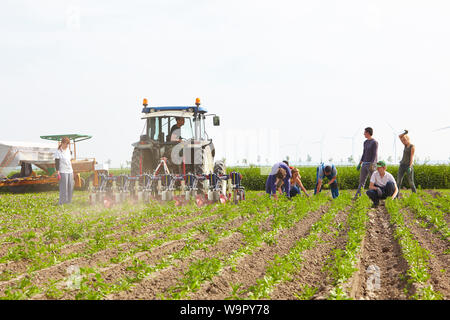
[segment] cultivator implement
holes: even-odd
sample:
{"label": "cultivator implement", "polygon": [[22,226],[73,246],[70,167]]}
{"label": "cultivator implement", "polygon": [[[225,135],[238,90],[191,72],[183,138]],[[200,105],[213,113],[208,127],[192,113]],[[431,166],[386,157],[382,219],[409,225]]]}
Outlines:
{"label": "cultivator implement", "polygon": [[[99,180],[98,187],[94,187],[92,183],[89,187],[91,204],[102,203],[107,207],[124,201],[128,199],[139,202],[162,201],[175,201],[175,205],[181,205],[193,200],[200,206],[217,202],[224,203],[230,201],[236,204],[245,199],[245,192],[244,188],[241,184],[242,178],[241,174],[237,172],[221,175],[213,173],[209,174],[171,174],[168,170],[166,164],[161,163],[153,174],[144,174],[135,176],[123,175],[114,176],[103,174],[99,174]],[[158,174],[160,166],[164,168],[164,173]]]}

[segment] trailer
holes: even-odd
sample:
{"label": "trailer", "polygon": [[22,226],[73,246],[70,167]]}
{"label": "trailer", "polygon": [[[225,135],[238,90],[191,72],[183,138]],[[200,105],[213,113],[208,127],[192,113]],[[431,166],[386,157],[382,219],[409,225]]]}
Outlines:
{"label": "trailer", "polygon": [[[58,144],[54,143],[10,142],[0,142],[0,187],[7,187],[12,192],[22,192],[26,190],[28,186],[37,185],[54,185],[58,184],[58,180],[55,174],[55,164],[54,155],[57,149]],[[79,188],[83,188],[89,184],[81,177],[81,173],[91,173],[89,179],[95,187],[98,185],[98,178],[99,174],[107,174],[108,170],[103,166],[98,165],[95,158],[77,159],[76,150],[76,143],[85,140],[92,138],[92,136],[76,134],[67,134],[65,135],[53,135],[41,136],[42,139],[58,142],[64,137],[68,137],[71,141],[71,151],[73,148],[73,156],[72,165],[74,172],[75,187]],[[21,168],[20,172],[15,174],[8,178],[7,175],[20,166]],[[45,174],[38,175],[33,170],[33,166],[42,170]]]}

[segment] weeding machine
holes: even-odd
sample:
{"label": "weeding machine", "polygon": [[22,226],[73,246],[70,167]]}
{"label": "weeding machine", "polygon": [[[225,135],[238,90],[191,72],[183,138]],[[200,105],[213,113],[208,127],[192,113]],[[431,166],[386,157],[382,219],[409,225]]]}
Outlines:
{"label": "weeding machine", "polygon": [[220,118],[214,114],[207,114],[207,110],[200,106],[200,99],[196,98],[195,106],[183,106],[149,107],[147,99],[144,99],[142,112],[145,125],[139,141],[133,144],[134,148],[131,165],[131,175],[119,175],[115,176],[103,174],[99,175],[99,181],[98,186],[90,185],[90,203],[103,203],[107,206],[129,199],[147,202],[152,200],[167,201],[174,200],[176,205],[181,205],[193,199],[200,206],[208,203],[233,201],[233,204],[245,199],[245,190],[241,183],[242,177],[240,173],[236,172],[226,173],[225,163],[221,161],[214,162],[215,152],[213,143],[205,131],[205,118],[213,115],[213,126],[220,126]]}

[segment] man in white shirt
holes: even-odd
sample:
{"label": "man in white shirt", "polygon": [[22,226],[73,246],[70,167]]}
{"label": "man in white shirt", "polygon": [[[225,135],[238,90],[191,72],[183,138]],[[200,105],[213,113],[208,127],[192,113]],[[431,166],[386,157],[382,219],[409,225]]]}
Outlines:
{"label": "man in white shirt", "polygon": [[394,178],[390,173],[386,171],[386,163],[383,161],[377,161],[377,170],[371,175],[369,189],[366,193],[373,202],[373,206],[374,208],[378,207],[380,199],[385,199],[390,196],[394,200],[398,192],[398,188],[396,182]]}

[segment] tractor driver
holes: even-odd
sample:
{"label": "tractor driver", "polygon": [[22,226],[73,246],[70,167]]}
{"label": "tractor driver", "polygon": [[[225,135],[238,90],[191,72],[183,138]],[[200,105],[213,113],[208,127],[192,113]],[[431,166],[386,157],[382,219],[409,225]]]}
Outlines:
{"label": "tractor driver", "polygon": [[177,123],[171,127],[170,134],[169,134],[171,143],[172,142],[182,142],[181,132],[181,128],[184,124],[185,123],[185,119],[182,117],[176,117],[176,121]]}

